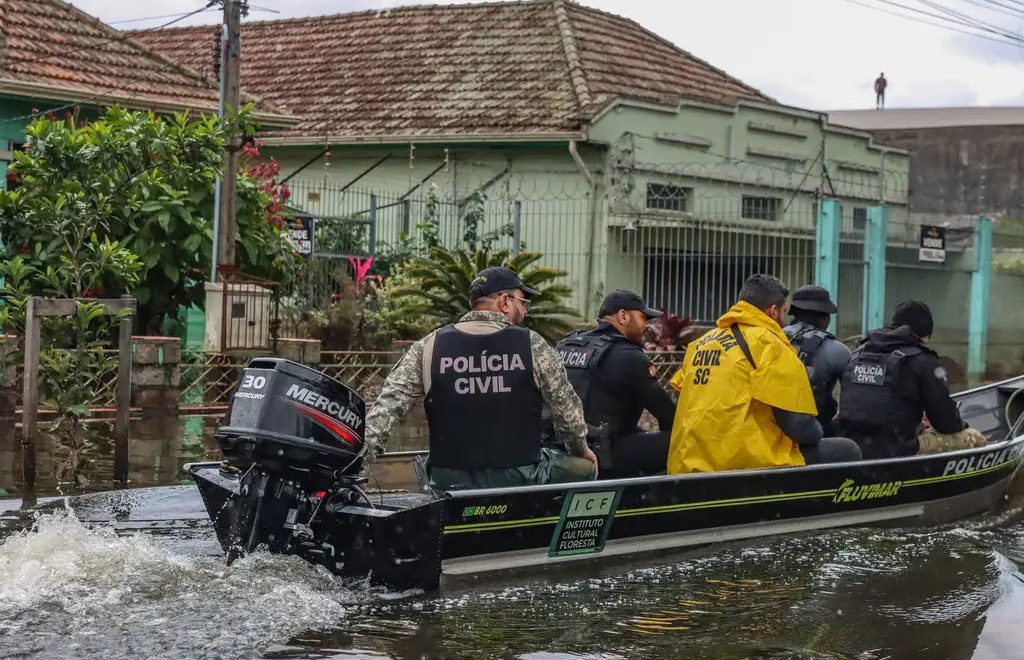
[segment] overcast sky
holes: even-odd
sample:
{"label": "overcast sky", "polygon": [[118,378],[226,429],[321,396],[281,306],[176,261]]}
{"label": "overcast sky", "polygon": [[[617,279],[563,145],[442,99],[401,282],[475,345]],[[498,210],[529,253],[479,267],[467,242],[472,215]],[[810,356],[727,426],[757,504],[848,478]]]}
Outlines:
{"label": "overcast sky", "polygon": [[[584,4],[625,16],[786,104],[817,110],[866,108],[874,106],[873,81],[882,70],[888,79],[887,107],[990,105],[1024,105],[1024,46],[988,41],[919,22],[942,23],[939,19],[896,7],[893,2],[942,17],[956,11],[984,21],[1016,39],[1024,29],[1024,1],[1008,0],[580,0]],[[204,5],[204,0],[148,0],[139,3],[122,0],[70,0],[81,9],[121,29],[151,28]],[[432,3],[386,0],[249,0],[253,8],[247,20],[265,20]],[[181,21],[179,25],[219,22],[218,8]],[[882,13],[879,9],[913,16],[917,21]],[[143,21],[131,20],[162,15],[173,16]]]}

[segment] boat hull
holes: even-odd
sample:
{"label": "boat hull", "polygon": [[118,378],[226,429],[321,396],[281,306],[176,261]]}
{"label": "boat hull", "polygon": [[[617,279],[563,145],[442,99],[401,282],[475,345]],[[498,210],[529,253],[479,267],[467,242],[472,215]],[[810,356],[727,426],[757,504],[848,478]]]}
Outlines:
{"label": "boat hull", "polygon": [[[284,526],[301,531],[299,543],[282,541],[293,532],[249,524],[245,515],[261,518],[253,503],[279,509],[262,519],[295,521],[307,499],[280,497],[277,503],[239,494],[241,474],[216,462],[186,466],[196,481],[223,548],[231,557],[241,529],[256,529],[248,538],[250,547],[265,538],[270,551],[292,552],[342,575],[369,576],[370,581],[396,588],[434,588],[441,579],[491,571],[562,565],[566,562],[607,561],[644,555],[665,555],[705,544],[855,525],[928,525],[945,523],[991,510],[1007,494],[1024,457],[1024,376],[954,395],[966,422],[996,441],[979,448],[941,454],[788,468],[749,470],[437,493],[421,491],[412,464],[421,451],[385,456],[374,464],[375,483],[390,490],[330,498],[304,524]],[[280,478],[266,493],[289,493],[290,481]]]}
{"label": "boat hull", "polygon": [[[585,482],[577,484],[450,492],[434,498],[425,494],[381,494],[370,498],[374,506],[348,506],[324,513],[317,534],[331,550],[330,554],[297,552],[344,575],[371,575],[371,580],[397,588],[434,588],[442,575],[454,576],[570,562],[664,554],[696,545],[854,525],[940,524],[990,510],[1003,498],[1022,461],[1024,437],[982,448],[937,455],[816,466]],[[238,482],[213,462],[189,466],[216,528],[225,528]]]}

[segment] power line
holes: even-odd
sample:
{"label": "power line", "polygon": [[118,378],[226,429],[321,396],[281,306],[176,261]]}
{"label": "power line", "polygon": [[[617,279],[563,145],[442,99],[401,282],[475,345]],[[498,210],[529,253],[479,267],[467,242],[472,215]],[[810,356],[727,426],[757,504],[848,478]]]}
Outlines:
{"label": "power line", "polygon": [[157,26],[138,31],[132,34],[126,34],[106,40],[96,44],[91,44],[52,54],[39,57],[6,57],[1,61],[2,65],[37,63],[46,61],[53,58],[65,58],[75,53],[90,50],[100,50],[112,44],[123,43],[140,35],[165,28],[207,10],[219,1],[217,0],[209,0],[204,6],[191,12],[178,16],[172,20]]}
{"label": "power line", "polygon": [[[116,25],[130,23],[136,23],[169,18],[186,18],[191,14],[166,14],[130,19],[124,19],[113,21],[103,21],[108,25]],[[278,14],[282,13],[280,11],[266,7],[249,5],[248,9],[253,11]],[[212,11],[215,9],[211,6],[207,6],[201,10],[201,12]]]}
{"label": "power line", "polygon": [[[129,23],[133,23],[170,18],[179,18],[183,19],[195,14],[169,14],[129,19],[125,19],[114,21],[104,21],[108,25],[115,25]],[[200,10],[200,12],[211,11],[213,7],[209,5]]]}
{"label": "power line", "polygon": [[860,6],[864,8],[898,17],[921,24],[956,33],[1004,45],[1015,46],[1020,46],[1023,40],[1010,40],[997,38],[958,28],[926,20],[913,16],[863,2],[859,0],[844,0],[847,2]]}
{"label": "power line", "polygon": [[944,6],[930,0],[917,0],[921,3],[962,21],[961,24],[967,27],[972,27],[1000,35],[1013,40],[1021,40],[1020,36],[987,22],[981,20],[975,17]]}
{"label": "power line", "polygon": [[901,8],[911,12],[934,18],[960,26],[977,29],[1008,39],[1017,43],[1024,43],[1024,39],[1018,36],[990,27],[979,27],[968,22],[945,16],[941,14],[937,14],[913,7],[891,0],[875,0],[876,2]]}
{"label": "power line", "polygon": [[991,0],[961,0],[961,1],[990,11],[994,11],[1015,18],[1024,18],[1024,8],[1013,8]]}
{"label": "power line", "polygon": [[[70,109],[83,104],[90,105],[98,105],[101,97],[118,93],[137,81],[125,79],[121,84],[102,90],[91,96],[87,96],[61,105],[46,108],[39,110],[34,108],[32,113],[0,118],[0,125],[16,122],[31,120],[35,118]],[[202,8],[186,14],[176,15],[176,20],[159,27],[151,28],[151,30],[159,29],[196,14],[207,10],[219,0],[210,0],[208,4]],[[169,71],[173,67],[184,67],[183,60],[172,60],[164,56],[170,66],[160,69]],[[124,39],[133,37],[142,32],[138,32]]]}
{"label": "power line", "polygon": [[1015,6],[1019,7],[1024,11],[1024,3],[1019,0],[990,0],[997,4],[1005,3],[1009,3]]}

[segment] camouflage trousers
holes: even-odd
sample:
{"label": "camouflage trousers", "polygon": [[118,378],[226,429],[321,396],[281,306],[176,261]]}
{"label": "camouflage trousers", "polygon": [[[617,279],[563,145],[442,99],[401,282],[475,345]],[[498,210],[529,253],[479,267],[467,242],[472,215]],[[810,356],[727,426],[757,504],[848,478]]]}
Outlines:
{"label": "camouflage trousers", "polygon": [[568,483],[593,480],[596,476],[594,466],[588,459],[572,456],[560,451],[544,447],[541,451],[541,459],[538,463],[512,468],[457,469],[432,467],[428,468],[431,487],[441,490],[475,489],[508,487],[555,483]]}
{"label": "camouflage trousers", "polygon": [[960,450],[981,447],[987,444],[987,438],[976,429],[970,428],[951,434],[941,434],[929,427],[918,435],[919,448],[919,454],[929,454]]}

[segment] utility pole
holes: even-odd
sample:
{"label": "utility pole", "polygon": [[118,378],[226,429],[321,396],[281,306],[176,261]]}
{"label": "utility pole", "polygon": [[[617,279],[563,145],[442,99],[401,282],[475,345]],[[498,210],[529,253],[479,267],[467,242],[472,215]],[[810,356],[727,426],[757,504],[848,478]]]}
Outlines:
{"label": "utility pole", "polygon": [[[235,244],[236,232],[238,159],[239,141],[237,131],[231,130],[226,141],[217,219],[214,240],[215,272],[226,277],[235,272]],[[222,113],[236,113],[240,106],[240,26],[241,16],[247,12],[247,0],[222,0],[226,42],[222,44],[223,62],[221,69],[221,103]]]}

